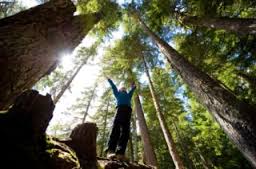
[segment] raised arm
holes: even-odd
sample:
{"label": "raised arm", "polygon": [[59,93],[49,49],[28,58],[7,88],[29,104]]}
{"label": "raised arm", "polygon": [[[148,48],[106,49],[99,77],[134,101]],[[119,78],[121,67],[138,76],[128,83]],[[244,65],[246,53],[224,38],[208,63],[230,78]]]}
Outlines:
{"label": "raised arm", "polygon": [[116,98],[118,94],[117,86],[116,88],[116,86],[110,78],[107,79],[112,89],[113,93],[115,96]]}
{"label": "raised arm", "polygon": [[136,85],[133,83],[131,87],[131,89],[128,94],[131,98],[136,88]]}

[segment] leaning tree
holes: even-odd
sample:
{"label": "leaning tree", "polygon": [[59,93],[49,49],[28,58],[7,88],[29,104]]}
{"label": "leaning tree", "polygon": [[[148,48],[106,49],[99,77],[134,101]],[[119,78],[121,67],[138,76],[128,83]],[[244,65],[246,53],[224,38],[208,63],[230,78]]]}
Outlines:
{"label": "leaning tree", "polygon": [[62,54],[67,52],[71,52],[80,42],[89,31],[102,17],[102,13],[92,13],[74,16],[74,13],[76,9],[73,3],[69,0],[52,0],[42,5],[40,5],[17,14],[0,20],[0,72],[1,76],[0,85],[0,109],[6,109],[13,101],[24,89],[31,88],[39,79],[48,74],[56,67]]}

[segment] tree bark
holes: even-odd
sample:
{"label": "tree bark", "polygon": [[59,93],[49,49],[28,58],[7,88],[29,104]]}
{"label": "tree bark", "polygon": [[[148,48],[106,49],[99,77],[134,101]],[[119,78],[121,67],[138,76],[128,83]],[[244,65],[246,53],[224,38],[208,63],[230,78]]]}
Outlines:
{"label": "tree bark", "polygon": [[223,17],[217,18],[207,17],[187,16],[182,16],[181,19],[182,23],[186,25],[189,25],[203,27],[218,29],[223,29],[228,31],[235,32],[242,34],[256,34],[256,19],[242,18],[233,18]]}
{"label": "tree bark", "polygon": [[100,20],[101,14],[96,13],[78,16],[74,16],[75,7],[70,0],[54,0],[19,13],[10,17],[0,20],[0,72],[1,76],[0,85],[0,109],[6,109],[23,90],[31,88],[40,78],[48,74],[53,70],[54,70],[59,61],[61,54],[66,52],[70,52],[74,49],[93,26]]}
{"label": "tree bark", "polygon": [[133,162],[134,162],[134,149],[132,136],[130,140],[129,138],[129,148],[130,152],[129,150],[130,156],[130,161]]}
{"label": "tree bark", "polygon": [[[145,164],[155,166],[153,167],[158,168],[157,160],[155,152],[153,148],[149,134],[148,128],[146,122],[144,115],[144,112],[141,104],[140,99],[138,94],[134,94],[135,111],[138,119],[140,132],[141,134],[143,145],[144,150],[143,155],[143,161]],[[134,83],[136,80],[137,82],[136,76],[134,76],[134,74],[131,68],[129,68],[128,71],[128,76],[131,83]]]}
{"label": "tree bark", "polygon": [[174,70],[180,75],[183,80],[189,87],[192,92],[196,95],[198,99],[203,105],[207,107],[217,121],[229,137],[236,145],[248,160],[256,167],[256,122],[256,116],[255,107],[247,103],[236,98],[235,95],[228,90],[221,86],[219,82],[200,70],[181,55],[174,49],[149,29],[141,19],[140,21],[141,25],[144,30],[152,39],[158,46],[160,50],[166,57],[168,61]]}
{"label": "tree bark", "polygon": [[70,136],[71,140],[72,139],[68,144],[76,153],[78,157],[82,169],[97,169],[96,164],[96,139],[97,127],[95,123],[82,123],[84,124],[79,124],[72,132]]}
{"label": "tree bark", "polygon": [[[102,133],[103,136],[102,137],[104,142],[106,142],[106,135],[107,121],[109,110],[109,104],[110,104],[108,99],[106,111],[104,118],[103,129],[103,135]],[[103,143],[102,147],[101,145],[100,156],[103,157],[104,149],[105,145]]]}
{"label": "tree bark", "polygon": [[169,131],[162,112],[160,106],[155,90],[153,83],[150,76],[147,64],[144,57],[143,58],[143,62],[147,78],[148,78],[150,91],[156,111],[157,115],[162,131],[171,156],[174,164],[175,164],[176,169],[185,169],[183,162],[180,157],[177,151],[175,143],[170,132]]}
{"label": "tree bark", "polygon": [[133,114],[132,119],[132,124],[133,130],[132,134],[133,138],[134,155],[134,161],[138,161],[138,140],[137,131],[136,118],[136,114]]}
{"label": "tree bark", "polygon": [[151,142],[148,129],[144,115],[144,114],[140,100],[138,95],[136,94],[134,97],[135,107],[138,120],[139,124],[140,131],[142,138],[144,150],[145,161],[147,165],[151,165],[157,167],[157,161],[153,146]]}

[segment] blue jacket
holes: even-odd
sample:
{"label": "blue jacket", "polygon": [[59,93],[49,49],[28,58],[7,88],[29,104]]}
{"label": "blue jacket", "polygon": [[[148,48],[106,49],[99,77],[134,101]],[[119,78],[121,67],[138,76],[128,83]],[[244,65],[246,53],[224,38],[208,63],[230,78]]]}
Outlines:
{"label": "blue jacket", "polygon": [[136,87],[131,88],[131,89],[128,93],[126,92],[119,92],[116,86],[111,79],[108,79],[108,81],[112,88],[113,93],[116,99],[116,102],[117,106],[123,105],[127,105],[127,106],[131,107],[131,99],[134,92],[136,88]]}

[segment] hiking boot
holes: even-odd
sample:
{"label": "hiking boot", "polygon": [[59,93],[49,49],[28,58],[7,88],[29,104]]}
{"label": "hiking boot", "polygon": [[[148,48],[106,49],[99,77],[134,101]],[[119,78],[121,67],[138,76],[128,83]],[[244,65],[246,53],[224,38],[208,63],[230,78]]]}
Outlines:
{"label": "hiking boot", "polygon": [[121,154],[116,154],[116,159],[120,161],[123,161],[128,162],[129,160],[125,155]]}

